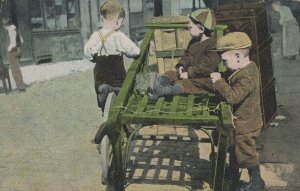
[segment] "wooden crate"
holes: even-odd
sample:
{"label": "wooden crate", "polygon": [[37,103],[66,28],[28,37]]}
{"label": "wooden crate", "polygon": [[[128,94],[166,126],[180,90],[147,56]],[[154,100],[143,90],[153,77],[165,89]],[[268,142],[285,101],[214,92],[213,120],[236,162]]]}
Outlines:
{"label": "wooden crate", "polygon": [[[152,18],[148,21],[148,25],[155,28],[154,36],[155,56],[159,74],[163,74],[169,70],[175,70],[175,67],[187,46],[191,38],[187,29],[185,25],[187,24],[189,20],[187,16],[172,16],[168,17],[156,17]],[[179,24],[178,27],[167,27],[173,24]]]}
{"label": "wooden crate", "polygon": [[[163,74],[169,70],[175,70],[175,67],[179,60],[183,55],[185,50],[190,42],[191,38],[189,31],[187,30],[189,17],[185,16],[173,16],[169,17],[163,17],[153,18],[145,25],[155,29],[153,43],[154,41],[154,49],[155,54],[150,54],[148,63],[154,64],[153,60],[157,61],[154,63],[158,65],[158,70],[159,74]],[[225,25],[217,25],[215,34],[217,38],[223,36],[223,31],[228,27]]]}
{"label": "wooden crate", "polygon": [[233,5],[217,7],[215,11],[218,24],[223,24],[228,26],[227,32],[241,31],[248,34],[253,43],[250,53],[250,59],[254,61],[257,65],[259,69],[260,73],[261,87],[260,89],[261,93],[261,103],[264,123],[264,127],[268,126],[271,120],[273,119],[277,112],[277,105],[275,91],[275,79],[273,74],[272,61],[271,48],[272,38],[269,32],[268,23],[268,19],[267,15],[266,4],[262,3],[253,3],[240,6]]}

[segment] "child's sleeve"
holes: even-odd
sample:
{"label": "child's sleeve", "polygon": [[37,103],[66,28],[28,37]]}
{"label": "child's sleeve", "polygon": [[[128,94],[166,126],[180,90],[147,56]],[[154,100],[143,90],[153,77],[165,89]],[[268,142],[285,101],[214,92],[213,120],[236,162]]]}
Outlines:
{"label": "child's sleeve", "polygon": [[253,80],[249,77],[242,77],[238,79],[237,79],[235,83],[231,86],[223,79],[217,80],[214,84],[215,90],[219,92],[224,99],[230,104],[234,104],[233,105],[237,104],[241,102],[253,91],[254,91],[254,80]]}
{"label": "child's sleeve", "polygon": [[97,49],[100,42],[100,40],[97,32],[94,32],[91,36],[89,40],[86,43],[84,47],[84,55],[88,58],[86,59],[93,60],[93,55],[97,53]]}
{"label": "child's sleeve", "polygon": [[123,33],[120,33],[120,35],[116,43],[117,43],[117,47],[118,51],[119,51],[125,54],[126,56],[131,57],[135,57],[139,56],[140,52],[140,48],[128,37]]}
{"label": "child's sleeve", "polygon": [[193,78],[194,76],[194,75],[206,77],[209,77],[210,73],[217,71],[218,65],[221,61],[221,60],[217,53],[213,51],[208,51],[204,53],[202,58],[200,59],[194,59],[196,63],[196,64],[187,68],[189,78]]}

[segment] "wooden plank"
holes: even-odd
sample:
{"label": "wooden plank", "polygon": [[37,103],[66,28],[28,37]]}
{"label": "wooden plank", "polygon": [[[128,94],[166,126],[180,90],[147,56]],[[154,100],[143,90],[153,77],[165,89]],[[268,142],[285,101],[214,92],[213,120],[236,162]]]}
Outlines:
{"label": "wooden plank", "polygon": [[182,28],[187,28],[188,26],[188,24],[152,24],[148,23],[144,25],[146,27],[151,29],[155,28],[153,29],[167,29]]}
{"label": "wooden plank", "polygon": [[178,33],[178,44],[177,48],[181,48],[186,49],[191,39],[191,37],[188,30],[184,29],[177,29]]}
{"label": "wooden plank", "polygon": [[156,51],[155,54],[157,58],[164,58],[169,57],[167,58],[178,57],[182,57],[184,54],[185,49],[174,49],[172,50],[166,50],[160,51]]}
{"label": "wooden plank", "polygon": [[134,112],[137,113],[138,113],[138,114],[143,112],[145,109],[148,102],[148,96],[146,95],[144,95],[141,102],[138,107],[136,111]]}
{"label": "wooden plank", "polygon": [[127,108],[129,108],[133,105],[136,98],[136,95],[133,94],[133,96],[132,94],[128,100],[128,105],[127,103],[125,110],[124,108],[124,113],[129,113],[133,112],[129,109]]}
{"label": "wooden plank", "polygon": [[155,31],[154,29],[154,34],[155,46],[155,50],[160,51],[164,50],[163,49],[162,42],[162,33],[160,29],[156,29]]}
{"label": "wooden plank", "polygon": [[172,63],[177,63],[177,59],[176,61],[175,58],[166,58],[162,59],[164,60],[164,71],[167,72],[165,71],[175,70],[174,64]]}
{"label": "wooden plank", "polygon": [[[162,41],[162,34],[160,29],[156,29],[155,31],[154,29],[154,33],[155,49],[157,51],[161,51],[163,50]],[[164,65],[163,58],[157,58],[158,70],[159,74],[163,74],[165,72],[164,67]]]}
{"label": "wooden plank", "polygon": [[160,112],[162,107],[165,100],[165,98],[164,97],[160,97],[157,101],[155,107],[154,106],[154,111],[151,112],[152,115],[158,115]]}
{"label": "wooden plank", "polygon": [[140,123],[152,125],[155,124],[165,124],[180,125],[197,124],[201,123],[202,126],[207,125],[216,126],[219,122],[219,117],[215,115],[203,116],[202,115],[196,116],[187,116],[182,113],[182,114],[176,113],[178,114],[166,115],[150,115],[130,114],[123,114],[122,117],[122,123]]}
{"label": "wooden plank", "polygon": [[173,16],[153,17],[151,18],[145,23],[150,24],[169,24],[174,23],[172,24],[179,23],[188,23],[189,19],[188,16],[184,16],[180,15],[182,16]]}
{"label": "wooden plank", "polygon": [[193,95],[189,95],[188,98],[187,107],[186,112],[187,116],[192,116],[193,112],[192,113],[193,109],[195,96]]}
{"label": "wooden plank", "polygon": [[161,35],[162,39],[161,37],[162,43],[161,41],[163,49],[161,50],[167,50],[174,49],[176,48],[176,44],[175,33],[176,29],[162,29],[161,31],[162,33]]}
{"label": "wooden plank", "polygon": [[208,108],[204,105],[201,105],[203,106],[199,106],[201,107],[202,115],[204,116],[208,116],[209,114]]}
{"label": "wooden plank", "polygon": [[163,58],[157,58],[158,69],[158,73],[161,75],[165,73],[166,72],[165,69],[164,62]]}
{"label": "wooden plank", "polygon": [[180,96],[174,96],[173,99],[171,107],[170,112],[176,112],[177,110],[177,108],[179,104]]}

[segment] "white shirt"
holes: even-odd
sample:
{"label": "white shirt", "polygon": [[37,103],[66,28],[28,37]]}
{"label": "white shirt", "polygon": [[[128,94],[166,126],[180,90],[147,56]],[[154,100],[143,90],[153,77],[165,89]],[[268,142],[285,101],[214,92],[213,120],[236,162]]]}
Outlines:
{"label": "white shirt", "polygon": [[[103,47],[102,49],[102,44],[101,40],[97,31],[92,34],[90,38],[85,45],[84,49],[84,53],[86,57],[90,60],[92,60],[94,55],[96,54],[101,55],[120,55],[124,54],[129,57],[135,57],[139,55],[140,53],[140,48],[133,42],[123,33],[119,31],[117,31],[109,36],[105,41],[104,44],[105,50]],[[101,29],[100,31],[104,34],[104,36],[110,32],[109,30],[105,30]]]}
{"label": "white shirt", "polygon": [[[17,46],[17,35],[16,26],[12,24],[13,25],[8,26],[6,30],[8,31],[9,40],[8,49],[7,47],[8,51],[9,52],[14,48]],[[23,44],[23,42],[24,42],[22,37],[19,33],[20,43]]]}

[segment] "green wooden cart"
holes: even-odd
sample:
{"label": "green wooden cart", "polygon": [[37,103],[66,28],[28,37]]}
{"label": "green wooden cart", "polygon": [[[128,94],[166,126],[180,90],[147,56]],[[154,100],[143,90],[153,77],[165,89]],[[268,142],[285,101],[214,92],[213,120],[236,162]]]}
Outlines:
{"label": "green wooden cart", "polygon": [[[139,58],[135,59],[128,71],[123,85],[118,95],[110,93],[106,103],[104,121],[101,125],[96,137],[96,142],[101,144],[101,153],[102,183],[118,191],[123,190],[126,183],[126,170],[129,147],[132,140],[138,131],[145,126],[153,125],[157,124],[162,125],[180,125],[189,128],[194,128],[202,131],[208,136],[211,147],[211,153],[210,158],[212,174],[212,180],[211,187],[214,191],[229,190],[225,175],[226,159],[230,142],[229,136],[233,129],[231,114],[231,107],[225,103],[220,102],[213,94],[209,94],[176,96],[167,98],[163,97],[158,99],[155,103],[149,101],[147,95],[139,95],[135,89],[135,83],[136,75],[141,72],[146,72],[149,64],[149,49],[152,39],[158,44],[159,39],[154,39],[154,35],[159,30],[166,30],[168,32],[174,32],[175,36],[183,32],[186,35],[185,31],[187,27],[186,23],[174,23],[173,20],[182,22],[182,20],[173,17],[171,23],[168,19],[162,23],[153,22],[146,25],[148,29],[140,46],[141,52]],[[183,55],[183,50],[177,47],[186,45],[177,41],[180,38],[176,38],[175,47],[169,50],[164,50],[156,51],[156,59],[177,59]],[[217,36],[221,36],[223,30],[227,27],[221,26],[217,26]],[[163,64],[165,60],[160,60],[157,64]],[[219,136],[212,137],[213,132]],[[135,127],[130,124],[140,124]],[[162,68],[161,65],[156,68]],[[217,152],[214,151],[217,147]]]}

